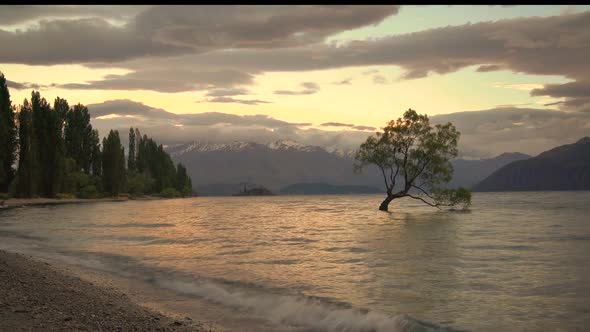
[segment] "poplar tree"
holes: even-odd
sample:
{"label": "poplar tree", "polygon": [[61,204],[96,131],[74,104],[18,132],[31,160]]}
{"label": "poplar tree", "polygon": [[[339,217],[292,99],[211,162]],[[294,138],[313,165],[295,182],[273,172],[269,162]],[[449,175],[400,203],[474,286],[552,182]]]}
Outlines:
{"label": "poplar tree", "polygon": [[35,182],[36,165],[33,141],[33,136],[32,115],[31,106],[27,99],[25,99],[18,113],[19,156],[17,175],[17,180],[16,193],[17,197],[33,197],[36,193],[36,180]]}
{"label": "poplar tree", "polygon": [[14,176],[13,164],[15,164],[17,143],[17,130],[15,122],[15,113],[10,98],[9,92],[4,74],[0,73],[0,192],[7,192],[10,184],[13,180]]}
{"label": "poplar tree", "polygon": [[125,164],[124,149],[121,143],[119,133],[117,130],[111,130],[106,138],[103,139],[102,165],[103,171],[103,188],[105,191],[113,196],[117,196],[123,189],[125,181]]}
{"label": "poplar tree", "polygon": [[136,169],[136,141],[135,132],[133,128],[134,127],[130,127],[129,134],[129,141],[128,160],[127,167],[130,172],[134,172]]}

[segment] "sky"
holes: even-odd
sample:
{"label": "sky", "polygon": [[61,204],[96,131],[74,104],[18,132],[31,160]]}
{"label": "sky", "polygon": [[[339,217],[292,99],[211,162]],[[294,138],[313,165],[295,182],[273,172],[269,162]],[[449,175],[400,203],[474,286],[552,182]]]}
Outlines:
{"label": "sky", "polygon": [[573,143],[590,132],[590,6],[172,6],[125,6],[0,6],[0,69],[8,80],[13,103],[20,104],[35,88],[50,102],[60,95],[72,104],[81,103],[89,107],[94,125],[105,135],[110,127],[122,130],[132,125],[168,144],[197,140],[217,141],[246,140],[262,142],[279,139],[290,139],[331,148],[351,149],[409,108],[428,114],[433,122],[453,121],[461,132],[460,153],[465,158],[493,157],[504,152],[521,152],[533,155],[561,144]]}

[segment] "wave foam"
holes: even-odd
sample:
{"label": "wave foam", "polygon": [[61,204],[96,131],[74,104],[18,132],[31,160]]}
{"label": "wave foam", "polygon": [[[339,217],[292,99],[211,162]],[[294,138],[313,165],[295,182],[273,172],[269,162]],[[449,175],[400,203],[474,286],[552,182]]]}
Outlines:
{"label": "wave foam", "polygon": [[341,308],[335,305],[326,303],[318,299],[302,296],[282,295],[237,288],[233,289],[211,281],[191,282],[172,280],[161,280],[156,282],[161,286],[178,292],[200,297],[215,303],[241,310],[245,310],[278,324],[296,326],[305,326],[315,330],[330,331],[357,332],[374,331],[453,331],[438,325],[414,319],[406,315],[391,316],[383,313],[352,308]]}

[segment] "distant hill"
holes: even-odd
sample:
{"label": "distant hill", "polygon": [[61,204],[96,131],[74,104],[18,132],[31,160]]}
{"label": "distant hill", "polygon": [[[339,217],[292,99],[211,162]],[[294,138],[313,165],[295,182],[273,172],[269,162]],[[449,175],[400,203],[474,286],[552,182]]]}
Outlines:
{"label": "distant hill", "polygon": [[276,195],[266,188],[262,186],[256,186],[258,187],[248,188],[244,187],[241,191],[232,195],[233,196],[272,196]]}
{"label": "distant hill", "polygon": [[370,167],[361,174],[354,174],[353,169],[354,160],[350,158],[350,153],[344,153],[340,151],[329,151],[321,147],[302,144],[297,142],[286,140],[282,140],[264,144],[249,142],[235,142],[223,144],[219,143],[195,142],[172,146],[166,148],[175,162],[180,162],[187,167],[187,172],[191,177],[194,187],[199,194],[206,195],[231,195],[243,189],[237,184],[247,182],[263,186],[274,192],[278,192],[282,188],[294,183],[308,183],[312,182],[325,183],[336,185],[361,185],[383,187],[383,182],[380,173],[375,169]]}
{"label": "distant hill", "polygon": [[383,190],[375,187],[356,185],[334,185],[326,183],[296,183],[283,188],[280,190],[280,194],[285,195],[311,195],[334,194],[360,194],[379,193],[383,193]]}
{"label": "distant hill", "polygon": [[529,159],[513,162],[499,169],[472,188],[476,191],[524,191],[547,190],[590,190],[590,137],[585,137],[573,144],[564,145],[544,152],[537,156]]}
{"label": "distant hill", "polygon": [[[306,194],[325,193],[337,193],[385,192],[381,172],[374,166],[369,166],[360,174],[353,173],[354,151],[330,150],[317,146],[307,145],[288,140],[282,140],[264,144],[239,141],[228,143],[193,142],[165,147],[175,162],[182,162],[187,168],[187,172],[192,180],[194,188],[201,196],[231,196],[242,189],[240,183],[255,183],[259,186],[263,186],[276,193],[286,190],[287,186],[303,184],[308,187],[296,187],[288,190],[305,190]],[[519,153],[507,153],[494,158],[478,160],[468,160],[458,159],[453,161],[455,172],[449,187],[465,186],[470,187],[485,178],[499,168],[513,161],[530,157]],[[311,184],[325,184],[315,188]]]}
{"label": "distant hill", "polygon": [[479,182],[484,179],[495,171],[508,164],[515,161],[527,159],[531,157],[531,156],[521,153],[515,152],[513,153],[505,153],[493,158],[473,160],[459,159],[453,160],[452,163],[454,169],[453,178],[447,187],[462,187],[471,188]]}

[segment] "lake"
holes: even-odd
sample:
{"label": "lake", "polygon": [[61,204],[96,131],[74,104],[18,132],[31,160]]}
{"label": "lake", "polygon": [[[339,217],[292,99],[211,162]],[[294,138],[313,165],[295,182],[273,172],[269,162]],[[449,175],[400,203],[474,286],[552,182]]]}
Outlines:
{"label": "lake", "polygon": [[582,330],[590,324],[590,192],[522,192],[518,193],[475,193],[470,212],[440,211],[410,199],[395,200],[390,206],[391,213],[379,212],[377,208],[383,197],[379,195],[238,197],[204,197],[170,200],[113,202],[20,208],[0,212],[0,248],[53,259],[139,280],[193,299],[197,303],[211,303],[226,317],[254,317],[252,330],[322,331],[384,331],[425,330],[441,328],[484,331],[511,330]]}

